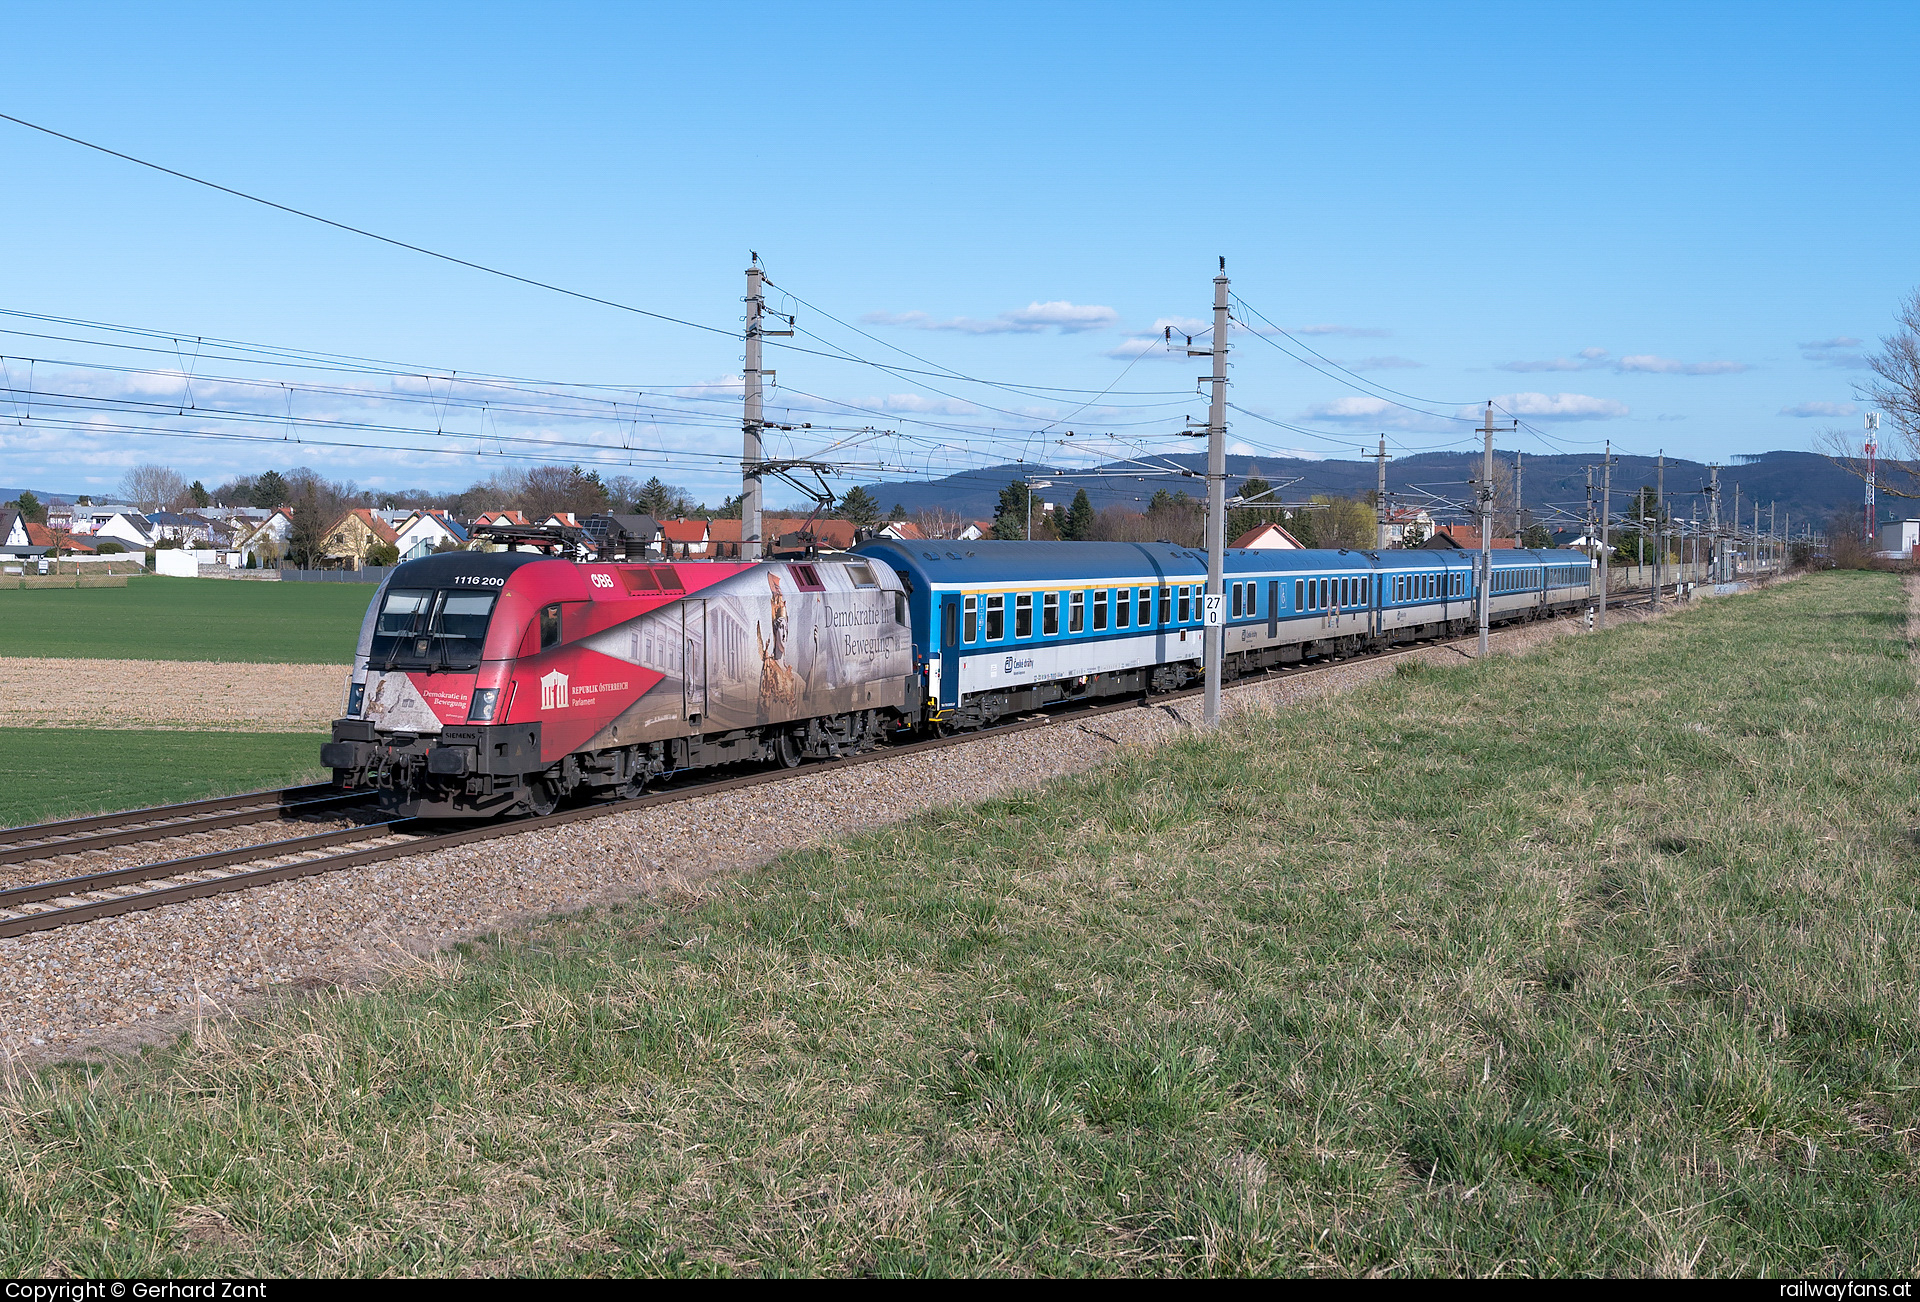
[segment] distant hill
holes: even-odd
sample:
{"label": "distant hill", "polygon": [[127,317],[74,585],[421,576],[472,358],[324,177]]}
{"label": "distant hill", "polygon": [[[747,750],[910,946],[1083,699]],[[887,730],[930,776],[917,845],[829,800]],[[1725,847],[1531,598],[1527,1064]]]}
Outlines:
{"label": "distant hill", "polygon": [[[897,503],[909,513],[938,506],[974,519],[992,515],[1002,488],[1017,479],[1053,479],[1055,484],[1039,494],[1044,500],[1066,503],[1083,487],[1096,510],[1116,505],[1141,510],[1157,490],[1203,495],[1204,451],[1154,458],[1196,473],[1196,477],[1143,474],[1137,465],[1115,462],[1088,473],[1035,464],[1011,464],[963,472],[937,481],[868,483],[863,486],[887,512]],[[1750,519],[1751,503],[1774,504],[1797,521],[1824,521],[1836,511],[1860,505],[1861,481],[1816,453],[1775,450],[1720,467],[1723,510],[1731,510],[1737,485],[1744,518]],[[1226,469],[1237,483],[1255,473],[1271,482],[1298,480],[1280,495],[1293,502],[1317,493],[1358,498],[1375,490],[1378,475],[1374,462],[1229,456]],[[1479,453],[1432,452],[1389,461],[1388,488],[1404,504],[1426,504],[1443,518],[1465,517],[1442,504],[1468,502],[1468,480],[1479,471]],[[1580,514],[1586,501],[1586,468],[1593,465],[1596,498],[1601,484],[1598,454],[1524,455],[1522,477],[1523,506],[1545,520],[1556,514],[1555,508]],[[1703,463],[1668,457],[1664,482],[1677,514],[1687,515],[1700,488],[1708,482],[1709,470]],[[1613,475],[1616,509],[1636,489],[1655,484],[1655,458],[1617,455]],[[1899,517],[1903,506],[1883,505],[1881,515]],[[1496,451],[1497,458],[1511,465],[1512,451]]]}

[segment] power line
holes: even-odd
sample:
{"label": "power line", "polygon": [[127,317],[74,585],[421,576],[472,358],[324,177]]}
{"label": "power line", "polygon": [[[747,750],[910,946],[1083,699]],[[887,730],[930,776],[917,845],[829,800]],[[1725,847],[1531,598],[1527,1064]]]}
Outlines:
{"label": "power line", "polygon": [[440,252],[328,218],[189,174],[1,112],[0,119],[174,177],[296,216],[396,247],[541,289],[658,320],[730,337],[739,337],[736,332],[690,321],[559,286]]}

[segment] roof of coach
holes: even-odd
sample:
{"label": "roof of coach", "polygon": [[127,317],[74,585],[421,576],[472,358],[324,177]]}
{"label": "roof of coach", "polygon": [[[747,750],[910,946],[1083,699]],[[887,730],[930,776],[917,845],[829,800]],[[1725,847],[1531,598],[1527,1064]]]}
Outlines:
{"label": "roof of coach", "polygon": [[1192,575],[1205,572],[1206,554],[1200,550],[1159,543],[972,540],[904,540],[877,538],[854,549],[855,554],[869,556],[913,571],[935,584],[1046,584],[1136,575]]}
{"label": "roof of coach", "polygon": [[453,586],[456,580],[476,577],[504,579],[522,566],[555,558],[532,552],[484,552],[454,551],[430,555],[398,565],[388,579],[388,586],[396,588]]}

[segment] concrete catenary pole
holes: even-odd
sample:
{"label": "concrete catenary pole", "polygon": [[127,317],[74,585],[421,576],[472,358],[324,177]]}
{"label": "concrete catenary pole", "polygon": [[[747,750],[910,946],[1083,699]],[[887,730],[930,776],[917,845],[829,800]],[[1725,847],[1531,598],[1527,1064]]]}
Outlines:
{"label": "concrete catenary pole", "polygon": [[1524,513],[1523,476],[1523,454],[1516,449],[1514,467],[1513,493],[1516,545],[1520,545],[1524,531],[1523,517]]}
{"label": "concrete catenary pole", "polygon": [[1479,487],[1479,513],[1481,536],[1480,556],[1477,571],[1477,613],[1478,631],[1477,654],[1483,660],[1488,654],[1488,633],[1490,618],[1491,539],[1494,501],[1493,466],[1493,448],[1494,432],[1491,400],[1486,406],[1483,424],[1484,443],[1482,472]]}
{"label": "concrete catenary pole", "polygon": [[762,362],[763,272],[756,255],[747,271],[747,309],[745,339],[741,523],[741,560],[757,560],[763,557],[762,446],[763,411]]}
{"label": "concrete catenary pole", "polygon": [[1377,466],[1377,481],[1376,508],[1378,513],[1376,535],[1376,550],[1387,550],[1389,543],[1386,468],[1388,458],[1385,448],[1385,439],[1383,433],[1379,438],[1378,450],[1376,454]]}
{"label": "concrete catenary pole", "polygon": [[1740,485],[1736,482],[1733,489],[1733,502],[1730,523],[1731,540],[1730,544],[1727,580],[1731,581],[1738,577],[1741,545]]}
{"label": "concrete catenary pole", "polygon": [[1208,485],[1206,617],[1203,646],[1205,683],[1204,718],[1207,727],[1216,726],[1220,720],[1224,637],[1224,603],[1226,386],[1229,324],[1229,281],[1224,270],[1225,258],[1221,256],[1219,273],[1214,280],[1214,320],[1212,344],[1212,385],[1208,430]]}
{"label": "concrete catenary pole", "polygon": [[1709,506],[1709,581],[1720,582],[1724,580],[1723,559],[1719,528],[1719,512],[1718,465],[1710,465]]}
{"label": "concrete catenary pole", "polygon": [[1664,455],[1662,450],[1657,459],[1656,478],[1656,492],[1654,508],[1654,568],[1652,576],[1652,605],[1657,611],[1661,605],[1661,585],[1664,574],[1666,553],[1664,520],[1665,506],[1664,483]]}
{"label": "concrete catenary pole", "polygon": [[1599,591],[1596,628],[1605,628],[1610,569],[1610,491],[1612,459],[1609,439],[1605,445],[1603,465],[1603,483],[1600,516],[1600,537],[1601,557]]}

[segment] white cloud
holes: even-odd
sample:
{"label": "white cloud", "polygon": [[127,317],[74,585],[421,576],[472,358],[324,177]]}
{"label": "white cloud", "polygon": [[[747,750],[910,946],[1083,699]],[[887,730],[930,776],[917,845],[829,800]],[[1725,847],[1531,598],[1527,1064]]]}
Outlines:
{"label": "white cloud", "polygon": [[1851,404],[1837,402],[1814,400],[1783,407],[1779,411],[1780,415],[1803,418],[1824,417],[1847,417],[1857,414],[1858,409]]}
{"label": "white cloud", "polygon": [[889,394],[884,397],[867,397],[860,405],[871,409],[876,408],[890,412],[914,414],[966,415],[976,413],[978,409],[975,405],[963,400],[947,398],[930,398],[916,394]]}
{"label": "white cloud", "polygon": [[1317,324],[1287,328],[1287,333],[1295,335],[1323,336],[1332,335],[1358,338],[1363,337],[1386,337],[1391,333],[1387,330],[1378,328],[1359,327],[1337,324]]}
{"label": "white cloud", "polygon": [[1743,363],[1724,361],[1689,363],[1653,355],[1629,355],[1621,358],[1615,368],[1622,372],[1638,372],[1664,374],[1709,375],[1740,373],[1752,368]]}
{"label": "white cloud", "polygon": [[[1598,357],[1585,360],[1575,360],[1562,357],[1543,361],[1518,361],[1500,364],[1495,369],[1523,373],[1546,372],[1566,372],[1588,370],[1604,364]],[[1604,358],[1604,350],[1587,350],[1599,353]]]}
{"label": "white cloud", "polygon": [[1603,360],[1609,356],[1608,350],[1596,347],[1590,347],[1581,350],[1578,354],[1580,358],[1590,361],[1598,361]]}
{"label": "white cloud", "polygon": [[[1503,395],[1493,399],[1496,411],[1503,411],[1512,415],[1542,419],[1573,421],[1617,418],[1627,416],[1631,409],[1616,401],[1582,394],[1529,392]],[[1457,414],[1468,419],[1482,415],[1482,408],[1476,405],[1460,407]]]}
{"label": "white cloud", "polygon": [[894,313],[875,312],[862,316],[863,323],[970,334],[1039,333],[1053,328],[1063,335],[1110,328],[1118,322],[1119,314],[1111,306],[1079,305],[1063,300],[1032,302],[1025,308],[1000,313],[990,321],[964,317],[938,320],[921,311]]}
{"label": "white cloud", "polygon": [[1854,337],[1842,335],[1823,340],[1804,342],[1799,345],[1803,359],[1838,369],[1866,369],[1869,364],[1865,355],[1856,351],[1863,341]]}
{"label": "white cloud", "polygon": [[1307,407],[1298,417],[1302,420],[1362,427],[1370,430],[1391,429],[1427,432],[1458,429],[1454,422],[1401,406],[1381,398],[1370,396],[1348,396]]}
{"label": "white cloud", "polygon": [[1350,370],[1360,371],[1394,369],[1408,369],[1421,368],[1424,364],[1411,359],[1394,355],[1363,358],[1346,364]]}

